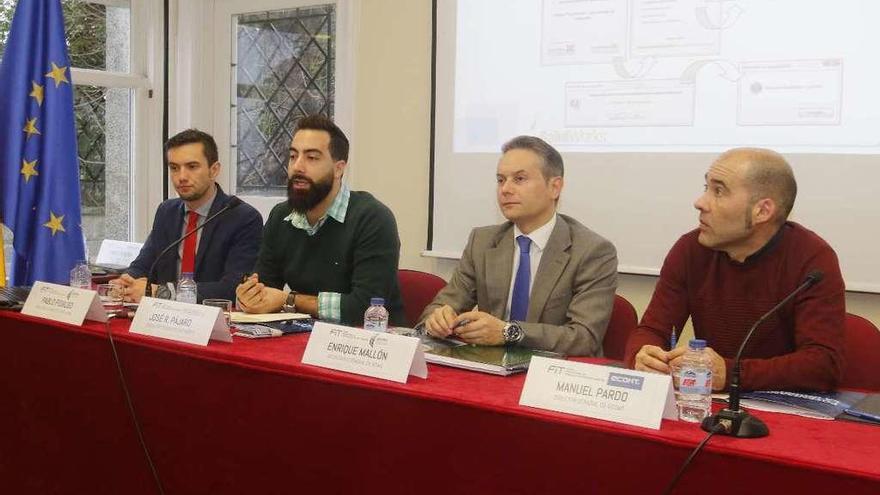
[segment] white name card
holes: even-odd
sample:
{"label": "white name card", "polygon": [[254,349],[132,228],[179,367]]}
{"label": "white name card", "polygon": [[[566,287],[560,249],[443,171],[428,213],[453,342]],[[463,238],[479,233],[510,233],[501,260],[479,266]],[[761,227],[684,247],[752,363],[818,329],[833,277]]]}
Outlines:
{"label": "white name card", "polygon": [[519,404],[533,407],[655,429],[660,429],[661,418],[672,419],[677,418],[671,379],[669,375],[642,372],[626,369],[533,356],[531,361]]}
{"label": "white name card", "polygon": [[58,321],[74,325],[82,325],[84,319],[106,322],[108,318],[96,291],[37,281],[33,286],[23,307],[22,314]]}
{"label": "white name card", "polygon": [[418,338],[366,330],[320,322],[316,322],[310,336],[302,359],[303,363],[402,383],[406,383],[409,374],[427,379],[427,368],[423,352]]}
{"label": "white name card", "polygon": [[143,297],[140,302],[129,332],[204,346],[208,345],[208,340],[217,340],[227,342],[233,341],[224,317],[219,307],[206,306],[148,297]]}
{"label": "white name card", "polygon": [[101,245],[94,264],[107,267],[119,267],[121,268],[128,267],[131,263],[138,255],[143,245],[142,243],[127,242],[115,240],[105,239]]}

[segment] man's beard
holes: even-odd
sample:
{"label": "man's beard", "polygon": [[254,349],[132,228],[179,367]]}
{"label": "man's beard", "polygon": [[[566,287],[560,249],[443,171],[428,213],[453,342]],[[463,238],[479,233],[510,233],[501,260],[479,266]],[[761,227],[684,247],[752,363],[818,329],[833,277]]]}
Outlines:
{"label": "man's beard", "polygon": [[[295,175],[288,179],[288,205],[295,211],[299,213],[304,214],[316,206],[328,196],[333,187],[333,176],[332,172],[324,178],[316,182],[303,175]],[[310,186],[306,191],[294,190],[294,180],[300,180],[307,181]]]}

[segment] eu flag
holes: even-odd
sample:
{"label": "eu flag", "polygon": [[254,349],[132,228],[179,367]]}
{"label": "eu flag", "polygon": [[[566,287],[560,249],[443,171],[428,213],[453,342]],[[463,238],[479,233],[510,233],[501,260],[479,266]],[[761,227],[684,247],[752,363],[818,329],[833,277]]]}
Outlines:
{"label": "eu flag", "polygon": [[29,285],[38,280],[66,284],[69,280],[69,272],[77,260],[85,258],[81,219],[79,173],[70,66],[65,40],[64,24],[60,0],[19,0],[0,68],[0,192],[0,219],[13,233],[14,256],[12,262],[11,282],[15,285]]}

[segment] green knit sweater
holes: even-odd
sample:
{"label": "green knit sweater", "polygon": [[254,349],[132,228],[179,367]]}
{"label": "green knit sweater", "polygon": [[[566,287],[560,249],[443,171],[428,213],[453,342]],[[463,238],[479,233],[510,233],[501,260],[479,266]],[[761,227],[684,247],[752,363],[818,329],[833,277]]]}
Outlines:
{"label": "green knit sweater", "polygon": [[263,237],[256,268],[260,281],[279,290],[286,284],[293,290],[306,294],[317,295],[320,291],[341,293],[341,320],[343,324],[359,326],[363,324],[363,316],[371,297],[383,297],[390,316],[390,325],[406,325],[397,277],[400,244],[396,222],[393,212],[369,193],[352,190],[344,224],[329,217],[316,234],[311,237],[284,219],[292,212],[287,202],[279,203],[272,210],[263,231]]}

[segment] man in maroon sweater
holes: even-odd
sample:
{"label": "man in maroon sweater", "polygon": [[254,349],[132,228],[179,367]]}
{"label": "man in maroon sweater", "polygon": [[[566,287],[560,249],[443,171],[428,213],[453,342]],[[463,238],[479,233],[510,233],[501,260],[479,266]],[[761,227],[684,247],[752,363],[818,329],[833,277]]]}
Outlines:
{"label": "man in maroon sweater", "polygon": [[682,236],[667,255],[653,297],[637,330],[629,338],[626,351],[628,365],[638,370],[666,373],[679,361],[687,346],[667,351],[672,330],[680,331],[690,315],[696,337],[706,339],[713,362],[713,388],[718,391],[728,387],[734,356],[751,325],[803,282],[811,271],[822,271],[824,280],[801,293],[767,320],[756,331],[743,351],[741,389],[834,390],[843,368],[842,346],[845,315],[844,285],[834,250],[815,233],[787,219],[796,198],[796,183],[791,169],[782,156],[768,149],[733,149],[719,156],[706,175],[705,191],[693,204],[699,212],[699,228]]}

